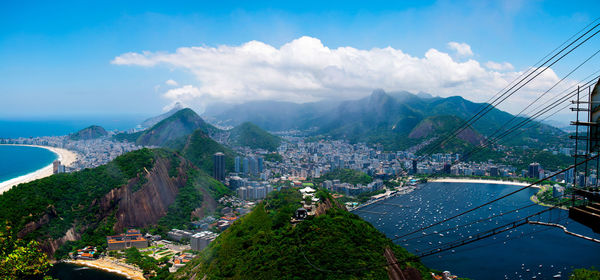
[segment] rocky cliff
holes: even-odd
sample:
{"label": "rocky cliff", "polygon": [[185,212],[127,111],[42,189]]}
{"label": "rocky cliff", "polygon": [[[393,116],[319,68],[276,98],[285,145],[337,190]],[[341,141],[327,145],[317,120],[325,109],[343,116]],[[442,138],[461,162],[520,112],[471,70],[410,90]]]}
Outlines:
{"label": "rocky cliff", "polygon": [[[86,201],[74,199],[70,201],[63,199],[48,204],[38,217],[24,224],[17,233],[18,238],[33,239],[39,239],[43,251],[51,255],[64,244],[70,241],[80,240],[86,234],[91,234],[98,238],[102,237],[107,233],[113,231],[117,233],[129,228],[142,228],[156,223],[167,214],[170,205],[175,201],[179,191],[188,181],[188,172],[193,166],[190,162],[178,155],[161,151],[154,154],[152,163],[138,169],[137,175],[128,179],[118,186],[102,190],[98,187],[91,184],[81,188],[88,191],[85,195],[93,198]],[[128,172],[121,170],[113,170],[113,165],[105,166],[103,171],[93,170],[88,171],[96,174],[123,173]],[[98,177],[99,182],[111,182],[108,178]],[[68,174],[63,179],[67,180],[77,176]],[[67,203],[70,210],[65,210]],[[81,181],[74,184],[81,185]],[[86,175],[88,179],[92,175]],[[121,174],[114,177],[122,177]],[[82,195],[82,191],[77,194]]]}

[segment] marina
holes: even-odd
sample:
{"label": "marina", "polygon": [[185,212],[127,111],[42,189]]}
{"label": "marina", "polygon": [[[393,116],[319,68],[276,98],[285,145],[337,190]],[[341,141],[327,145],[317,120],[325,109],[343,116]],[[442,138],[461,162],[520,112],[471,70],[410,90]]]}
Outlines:
{"label": "marina", "polygon": [[[409,236],[401,237],[405,234],[452,216],[512,191],[519,187],[508,185],[464,183],[428,183],[419,185],[417,189],[405,195],[396,195],[384,200],[374,201],[359,208],[355,213],[368,221],[394,241],[416,255],[432,252],[461,241],[467,242],[486,235],[489,230],[514,221],[548,208],[543,206],[533,205],[529,199],[537,190],[529,189],[503,200],[458,218]],[[560,228],[527,223],[511,228],[506,228],[470,244],[422,257],[423,262],[434,269],[449,270],[462,277],[473,279],[545,279],[565,277],[574,268],[597,266],[600,244],[567,234]],[[567,211],[559,209],[552,209],[534,219],[539,222],[564,225],[569,231],[596,239],[600,237],[589,229],[569,219]],[[377,212],[381,214],[373,214],[365,211]],[[513,211],[518,208],[524,208],[518,211]],[[401,208],[394,205],[407,206]]]}

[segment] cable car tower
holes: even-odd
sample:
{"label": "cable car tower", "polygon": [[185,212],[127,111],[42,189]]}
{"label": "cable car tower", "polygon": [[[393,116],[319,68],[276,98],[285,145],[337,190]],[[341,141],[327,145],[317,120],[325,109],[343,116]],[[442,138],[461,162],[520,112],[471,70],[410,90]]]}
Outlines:
{"label": "cable car tower", "polygon": [[[571,110],[576,112],[576,120],[570,124],[575,126],[575,134],[569,137],[575,140],[575,148],[574,157],[575,165],[573,175],[572,204],[569,210],[569,217],[578,222],[590,228],[595,232],[600,233],[600,194],[598,180],[600,162],[600,158],[595,162],[596,174],[596,181],[589,180],[590,170],[586,161],[583,172],[578,172],[577,167],[577,163],[585,160],[600,152],[600,79],[596,84],[593,89],[589,86],[582,90],[578,87],[576,100],[571,103],[577,105]],[[580,94],[587,91],[587,98],[580,99]],[[575,205],[576,200],[581,200],[585,203]],[[585,145],[585,149],[581,149],[581,144]],[[583,122],[580,118],[584,118]]]}

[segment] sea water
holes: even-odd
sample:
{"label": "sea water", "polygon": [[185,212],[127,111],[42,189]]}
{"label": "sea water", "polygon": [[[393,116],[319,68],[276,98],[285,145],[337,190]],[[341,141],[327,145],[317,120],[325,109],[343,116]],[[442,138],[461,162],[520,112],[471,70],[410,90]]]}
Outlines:
{"label": "sea water", "polygon": [[53,152],[44,148],[24,146],[0,145],[0,182],[2,182],[27,174],[42,168],[52,163],[58,156]]}
{"label": "sea water", "polygon": [[103,117],[85,117],[57,119],[0,119],[0,138],[38,137],[41,136],[61,136],[76,132],[91,125],[99,125],[108,130],[127,130],[133,128],[143,121],[144,117],[136,116],[105,116]]}
{"label": "sea water", "polygon": [[[538,191],[534,189],[528,189],[451,221],[405,237],[401,236],[467,210],[520,188],[519,186],[488,184],[458,183],[430,183],[422,185],[412,193],[391,198],[377,204],[368,206],[354,212],[368,221],[390,238],[395,238],[395,242],[416,255],[433,250],[457,240],[470,240],[487,230],[518,220],[548,208],[531,203],[530,197]],[[422,263],[433,269],[450,271],[458,276],[473,279],[552,279],[556,276],[567,280],[573,268],[588,268],[592,266],[600,267],[600,244],[588,241],[566,234],[558,228],[527,224],[507,231],[491,237],[443,252],[421,258]],[[593,233],[589,228],[569,219],[567,210],[555,209],[530,219],[539,221],[559,223],[566,226],[571,231],[600,239],[600,234]],[[504,215],[498,216],[502,213],[529,205],[529,207]],[[467,225],[483,218],[485,221]]]}

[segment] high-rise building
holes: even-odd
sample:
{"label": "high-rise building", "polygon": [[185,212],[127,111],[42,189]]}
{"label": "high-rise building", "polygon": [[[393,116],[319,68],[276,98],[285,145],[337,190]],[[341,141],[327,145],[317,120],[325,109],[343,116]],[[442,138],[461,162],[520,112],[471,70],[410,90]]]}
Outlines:
{"label": "high-rise building", "polygon": [[443,173],[446,174],[450,174],[451,172],[451,164],[449,162],[445,162],[447,163],[444,163],[443,169]]}
{"label": "high-rise building", "polygon": [[540,167],[539,163],[531,163],[529,166],[528,174],[530,178],[539,178],[540,172]]}
{"label": "high-rise building", "polygon": [[490,169],[489,174],[490,172],[490,176],[494,177],[498,177],[499,175],[499,171],[497,166],[491,166]]}
{"label": "high-rise building", "polygon": [[249,173],[252,175],[256,175],[258,172],[258,163],[255,157],[250,157],[248,158],[249,168]]}
{"label": "high-rise building", "polygon": [[225,178],[225,156],[222,152],[218,152],[213,155],[213,176],[216,180],[223,181]]}
{"label": "high-rise building", "polygon": [[574,177],[574,171],[573,169],[569,169],[563,174],[565,174],[564,178],[566,183],[575,183],[573,182],[575,178]]}
{"label": "high-rise building", "polygon": [[261,173],[263,172],[264,158],[262,157],[258,157],[257,160],[257,173]]}
{"label": "high-rise building", "polygon": [[235,160],[235,172],[237,173],[241,172],[240,171],[241,158],[238,156],[236,156],[234,162]]}
{"label": "high-rise building", "polygon": [[53,163],[53,174],[64,173],[65,171],[65,167],[61,163],[59,160],[55,160]]}
{"label": "high-rise building", "polygon": [[243,171],[244,175],[248,175],[250,171],[249,166],[249,159],[246,157],[244,157],[243,160]]}

